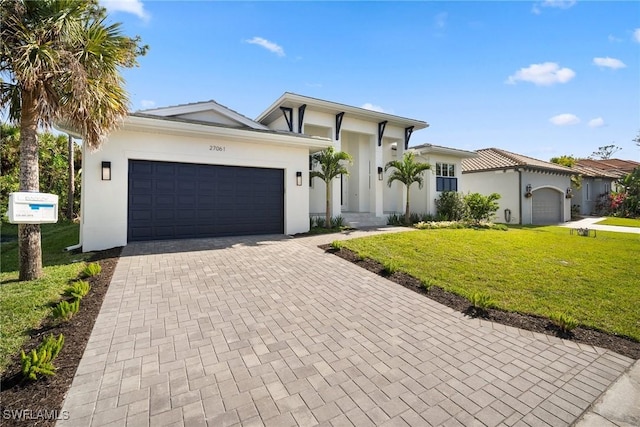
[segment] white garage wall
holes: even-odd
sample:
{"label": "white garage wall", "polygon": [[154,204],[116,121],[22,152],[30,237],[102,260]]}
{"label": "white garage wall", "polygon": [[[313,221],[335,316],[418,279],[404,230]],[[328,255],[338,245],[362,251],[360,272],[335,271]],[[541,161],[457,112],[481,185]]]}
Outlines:
{"label": "white garage wall", "polygon": [[[514,224],[520,223],[521,216],[520,211],[520,194],[524,194],[524,190],[520,193],[519,186],[519,173],[512,169],[504,171],[503,170],[468,173],[464,173],[461,190],[464,194],[471,193],[478,193],[487,196],[493,193],[498,193],[502,197],[498,200],[499,208],[496,214],[497,218],[493,221],[501,223],[507,223],[505,216],[505,209],[511,210],[511,219],[509,223]],[[522,186],[527,186],[524,180]]]}
{"label": "white garage wall", "polygon": [[[256,133],[254,142],[244,141],[222,137],[194,136],[121,130],[113,133],[100,151],[92,153],[85,149],[83,155],[81,226],[81,237],[84,251],[100,250],[127,244],[128,179],[128,163],[130,159],[224,165],[285,169],[284,224],[285,235],[309,231],[308,147],[289,146],[273,144],[260,139],[260,134]],[[111,161],[112,181],[101,181],[101,161]],[[296,171],[302,171],[304,185],[296,186]]]}
{"label": "white garage wall", "polygon": [[[534,192],[539,189],[544,188],[551,188],[559,192],[558,200],[561,205],[561,221],[565,222],[571,220],[571,210],[572,198],[566,199],[564,196],[566,189],[571,187],[570,176],[550,174],[535,172],[522,172],[522,185],[524,189],[530,183]],[[523,224],[532,224],[532,209],[533,198],[523,198],[522,207],[522,216]]]}

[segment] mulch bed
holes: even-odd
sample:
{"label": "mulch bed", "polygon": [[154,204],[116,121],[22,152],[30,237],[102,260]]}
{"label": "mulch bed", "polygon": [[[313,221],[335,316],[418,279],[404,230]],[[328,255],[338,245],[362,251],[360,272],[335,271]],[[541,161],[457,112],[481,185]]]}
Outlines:
{"label": "mulch bed", "polygon": [[561,331],[546,318],[513,312],[508,312],[496,309],[478,310],[474,309],[467,299],[435,286],[430,287],[428,292],[419,280],[405,273],[399,272],[388,274],[383,265],[369,258],[361,259],[353,252],[345,248],[336,249],[328,245],[322,245],[321,248],[372,272],[388,279],[418,293],[471,317],[479,317],[486,320],[522,329],[546,334],[611,350],[615,352],[634,359],[640,359],[640,343],[629,338],[579,326],[567,334]]}
{"label": "mulch bed", "polygon": [[[0,413],[2,417],[0,424],[4,426],[55,426],[57,416],[62,418],[66,415],[61,413],[62,405],[86,346],[116,266],[122,248],[115,248],[95,253],[90,261],[99,263],[103,269],[100,274],[87,280],[91,286],[90,292],[81,300],[80,310],[70,321],[57,324],[51,320],[32,332],[30,340],[24,345],[25,352],[37,347],[45,336],[52,334],[57,337],[61,332],[65,338],[64,345],[59,355],[53,362],[57,368],[56,375],[41,378],[36,381],[24,380],[21,374],[21,364],[19,354],[15,356],[1,379],[0,392]],[[17,418],[8,411],[21,411],[25,411]]]}

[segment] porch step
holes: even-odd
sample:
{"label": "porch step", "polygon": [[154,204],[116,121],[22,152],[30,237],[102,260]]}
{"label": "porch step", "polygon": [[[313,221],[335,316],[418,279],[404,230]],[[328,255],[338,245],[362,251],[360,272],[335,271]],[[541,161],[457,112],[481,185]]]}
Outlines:
{"label": "porch step", "polygon": [[344,224],[354,228],[382,227],[387,225],[387,214],[377,218],[374,214],[367,213],[344,212],[341,214],[344,219]]}

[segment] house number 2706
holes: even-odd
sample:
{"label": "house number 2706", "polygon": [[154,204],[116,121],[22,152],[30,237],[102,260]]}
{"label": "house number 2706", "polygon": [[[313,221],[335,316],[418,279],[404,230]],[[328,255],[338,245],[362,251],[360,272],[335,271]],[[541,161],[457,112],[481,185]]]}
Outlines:
{"label": "house number 2706", "polygon": [[226,147],[222,146],[214,145],[210,145],[209,147],[209,151],[211,151],[224,152],[226,149]]}

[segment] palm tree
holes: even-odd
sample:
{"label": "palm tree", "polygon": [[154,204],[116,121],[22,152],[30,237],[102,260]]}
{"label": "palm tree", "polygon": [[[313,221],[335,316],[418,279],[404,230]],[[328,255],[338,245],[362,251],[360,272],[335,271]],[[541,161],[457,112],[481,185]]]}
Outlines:
{"label": "palm tree", "polygon": [[423,187],[423,172],[432,168],[429,163],[416,162],[413,152],[406,152],[403,157],[402,161],[396,160],[388,162],[385,166],[385,172],[391,168],[395,169],[389,177],[387,182],[389,187],[391,187],[392,183],[397,180],[403,183],[406,187],[406,205],[404,222],[408,225],[410,220],[410,186],[415,182],[419,183],[419,188]]}
{"label": "palm tree", "polygon": [[320,164],[320,171],[311,171],[310,176],[312,179],[317,177],[323,180],[326,185],[326,227],[331,229],[331,181],[340,175],[350,175],[344,163],[352,164],[352,158],[347,152],[336,152],[333,147],[326,148],[328,149],[312,154],[313,165]]}
{"label": "palm tree", "polygon": [[[119,24],[106,24],[106,10],[98,5],[97,0],[3,0],[0,4],[0,37],[0,74],[10,77],[8,82],[0,81],[0,107],[8,109],[8,119],[20,123],[20,191],[39,191],[39,175],[37,130],[39,126],[48,128],[55,122],[65,123],[81,134],[88,147],[94,149],[99,147],[108,133],[118,125],[128,112],[128,100],[120,68],[137,66],[137,56],[145,53],[148,47],[140,45],[139,37],[131,38],[123,35]],[[34,224],[19,224],[19,246],[20,280],[32,280],[42,275],[40,227]]]}

